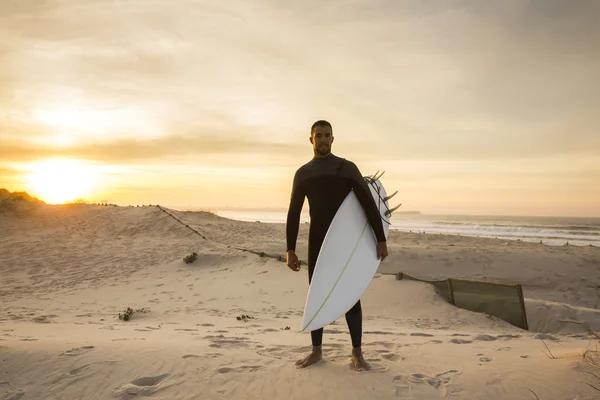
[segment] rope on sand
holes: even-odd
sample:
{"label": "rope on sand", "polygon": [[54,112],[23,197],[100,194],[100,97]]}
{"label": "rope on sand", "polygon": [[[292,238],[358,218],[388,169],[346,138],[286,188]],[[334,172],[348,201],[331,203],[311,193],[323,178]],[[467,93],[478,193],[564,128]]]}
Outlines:
{"label": "rope on sand", "polygon": [[268,254],[264,252],[256,251],[243,248],[233,247],[237,250],[241,250],[240,251],[252,253],[260,256],[261,257],[267,257],[276,259],[281,262],[286,262],[285,257],[278,255]]}
{"label": "rope on sand", "polygon": [[[276,255],[270,254],[263,252],[251,250],[248,249],[235,247],[235,249],[245,252],[249,252],[260,256],[261,257],[266,257],[273,258],[281,262],[286,262],[286,257],[281,255]],[[304,260],[298,260],[302,263],[308,263]]]}
{"label": "rope on sand", "polygon": [[[248,249],[235,247],[235,249],[245,252],[249,252],[260,256],[261,257],[266,257],[273,258],[281,262],[286,262],[286,257],[279,255],[268,254],[264,252],[251,250]],[[207,238],[196,230],[176,217],[172,214],[167,211],[159,205],[155,206],[166,214],[174,219],[178,222],[191,230],[201,237],[205,240],[207,240]],[[303,260],[299,260],[303,263],[307,262]]]}
{"label": "rope on sand", "polygon": [[159,209],[174,219],[178,222],[191,230],[201,237],[205,240],[207,240],[207,238],[196,230],[176,217],[172,214],[167,211],[159,205],[156,205]]}

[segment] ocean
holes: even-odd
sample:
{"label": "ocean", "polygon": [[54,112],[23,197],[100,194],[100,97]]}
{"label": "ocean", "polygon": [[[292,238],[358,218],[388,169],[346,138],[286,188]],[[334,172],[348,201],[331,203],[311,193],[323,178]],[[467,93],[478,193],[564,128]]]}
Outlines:
{"label": "ocean", "polygon": [[[394,213],[390,229],[409,232],[418,232],[496,238],[510,240],[520,240],[530,242],[541,242],[546,245],[560,246],[566,244],[578,246],[600,246],[600,218],[574,217],[538,217],[516,216],[485,216],[463,215],[429,215],[417,213]],[[285,223],[287,211],[250,211],[215,210],[217,214],[226,218],[251,222],[258,221],[266,223]],[[301,216],[301,222],[309,222],[308,213],[303,212]]]}

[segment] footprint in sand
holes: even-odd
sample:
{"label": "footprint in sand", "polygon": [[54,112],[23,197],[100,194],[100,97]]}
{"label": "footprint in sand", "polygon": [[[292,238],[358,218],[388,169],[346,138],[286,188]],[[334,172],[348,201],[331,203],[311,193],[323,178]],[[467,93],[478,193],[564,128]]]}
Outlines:
{"label": "footprint in sand", "polygon": [[487,385],[502,385],[502,384],[505,379],[500,377],[494,377],[486,382]]}
{"label": "footprint in sand", "polygon": [[89,365],[85,365],[78,368],[72,369],[73,370],[69,371],[69,375],[78,375],[86,369],[87,369]]}
{"label": "footprint in sand", "polygon": [[204,336],[203,339],[207,339],[211,341],[211,344],[209,344],[209,347],[216,348],[239,348],[248,347],[255,342],[251,341],[245,337],[226,337],[223,335],[213,336],[215,335]]}
{"label": "footprint in sand", "polygon": [[202,356],[194,354],[187,354],[183,356],[181,357],[185,359],[194,358],[216,358],[223,355],[220,353],[206,353],[202,355]]}
{"label": "footprint in sand", "polygon": [[57,374],[53,376],[52,380],[49,382],[54,385],[60,382],[65,382],[68,384],[77,380],[84,378],[84,373],[88,368],[91,364],[87,364],[80,367],[72,369],[68,373],[57,371]]}
{"label": "footprint in sand", "polygon": [[516,339],[521,337],[521,335],[515,334],[517,335],[509,334],[502,334],[497,336],[498,338],[507,339]]}
{"label": "footprint in sand", "polygon": [[478,341],[494,341],[498,338],[490,335],[477,335],[477,336],[473,338],[473,340]]}
{"label": "footprint in sand", "polygon": [[450,340],[450,342],[456,344],[467,344],[472,343],[472,340],[458,339],[454,339]]}
{"label": "footprint in sand", "polygon": [[365,331],[364,334],[373,335],[398,335],[394,332],[382,331]]}
{"label": "footprint in sand", "polygon": [[257,365],[240,365],[242,366],[232,367],[222,367],[217,369],[217,372],[222,374],[229,373],[233,373],[254,372],[263,369],[263,366]]}
{"label": "footprint in sand", "polygon": [[393,353],[390,353],[386,354],[382,354],[381,357],[386,360],[396,362],[405,360],[405,357]]}
{"label": "footprint in sand", "polygon": [[400,375],[394,376],[393,381],[394,391],[397,396],[404,399],[423,398],[432,398],[445,397],[449,391],[449,387],[452,383],[452,377],[461,373],[459,370],[449,370],[444,372],[433,375],[433,376],[421,373],[412,373],[408,375]]}
{"label": "footprint in sand", "polygon": [[25,392],[19,389],[14,388],[9,382],[3,381],[5,382],[0,382],[0,394],[2,394],[1,400],[19,400],[25,396]]}
{"label": "footprint in sand", "polygon": [[534,336],[534,339],[544,340],[559,341],[561,340],[551,335],[542,333],[539,333]]}
{"label": "footprint in sand", "polygon": [[[405,360],[405,357],[399,355],[392,352],[390,348],[384,348],[382,349],[374,349],[374,351],[380,355],[382,359],[395,362]],[[393,345],[396,346],[397,348],[397,345]]]}
{"label": "footprint in sand", "polygon": [[78,356],[86,353],[94,349],[96,347],[92,346],[82,346],[84,347],[75,348],[59,353],[58,356]]}
{"label": "footprint in sand", "polygon": [[486,357],[482,357],[478,360],[481,362],[490,362],[493,360],[490,358]]}
{"label": "footprint in sand", "polygon": [[57,315],[42,315],[32,319],[33,322],[40,323],[51,323],[51,319],[57,317]]}
{"label": "footprint in sand", "polygon": [[149,397],[160,389],[165,389],[158,386],[170,375],[168,374],[161,374],[163,375],[143,377],[136,379],[122,386],[114,392],[114,397],[120,398],[124,400],[139,396],[140,397]]}
{"label": "footprint in sand", "polygon": [[169,374],[163,374],[158,376],[144,377],[139,378],[131,382],[132,385],[141,386],[155,386],[169,376]]}
{"label": "footprint in sand", "polygon": [[160,325],[157,327],[146,326],[145,329],[152,330],[159,330],[161,326]]}

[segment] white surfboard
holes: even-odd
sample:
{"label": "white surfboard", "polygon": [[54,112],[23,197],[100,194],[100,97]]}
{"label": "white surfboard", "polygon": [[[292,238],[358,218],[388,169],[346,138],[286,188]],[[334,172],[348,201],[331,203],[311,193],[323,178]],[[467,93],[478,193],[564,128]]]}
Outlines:
{"label": "white surfboard", "polygon": [[[377,240],[365,213],[355,194],[352,190],[344,200],[333,219],[321,247],[307,296],[302,323],[302,331],[311,331],[324,327],[342,316],[354,306],[369,285],[380,263],[377,257],[376,248]],[[378,176],[365,176],[365,178],[380,213],[386,238],[388,234],[390,212],[385,190]]]}

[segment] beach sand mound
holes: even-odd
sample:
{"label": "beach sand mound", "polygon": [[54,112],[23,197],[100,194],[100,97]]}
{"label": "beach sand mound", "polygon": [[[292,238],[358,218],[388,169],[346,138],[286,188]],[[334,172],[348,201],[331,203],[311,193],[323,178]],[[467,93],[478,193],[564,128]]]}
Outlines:
{"label": "beach sand mound", "polygon": [[10,196],[11,192],[6,189],[2,188],[0,188],[0,201],[1,201]]}
{"label": "beach sand mound", "polygon": [[[519,262],[525,259],[534,270],[522,274],[530,322],[552,332],[554,321],[540,316],[550,306],[551,297],[574,300],[552,304],[567,311],[555,318],[581,317],[596,325],[594,302],[583,289],[576,299],[571,291],[580,283],[581,275],[570,279],[567,270],[599,256],[591,249],[563,249],[563,253],[515,244],[507,257],[505,246],[492,240],[430,236],[393,233],[390,237],[390,255],[363,296],[363,340],[365,355],[373,370],[360,373],[352,370],[349,357],[351,345],[344,317],[324,329],[324,360],[307,369],[295,369],[294,362],[310,350],[310,334],[299,332],[307,286],[306,266],[299,272],[292,272],[282,262],[238,249],[284,254],[285,225],[230,221],[213,214],[185,212],[149,207],[44,206],[36,208],[28,218],[2,218],[3,231],[0,237],[0,360],[0,399],[125,399],[140,398],[173,399],[355,398],[366,399],[535,399],[533,392],[541,399],[595,399],[599,394],[587,384],[595,381],[586,371],[595,371],[580,357],[590,344],[590,337],[578,329],[545,333],[522,330],[496,318],[453,307],[427,283],[397,280],[386,272],[402,270],[434,277],[449,274],[453,267],[468,278],[484,273],[487,279],[508,280],[519,276]],[[537,267],[568,281],[558,286],[547,280],[530,291]],[[507,272],[507,263],[490,261],[483,271],[478,262],[496,250],[517,265]],[[599,271],[588,267],[585,278],[594,279]],[[306,241],[307,227],[302,227],[299,242]],[[186,263],[183,258],[195,252],[194,262]],[[127,322],[118,316],[131,309]],[[446,246],[451,239],[457,243],[451,249]],[[538,257],[549,264],[535,264]],[[543,354],[550,350],[555,360]]]}
{"label": "beach sand mound", "polygon": [[29,195],[25,192],[12,192],[12,193],[5,189],[0,189],[0,215],[8,216],[9,215],[20,216],[29,215],[34,210],[44,203],[43,201]]}

